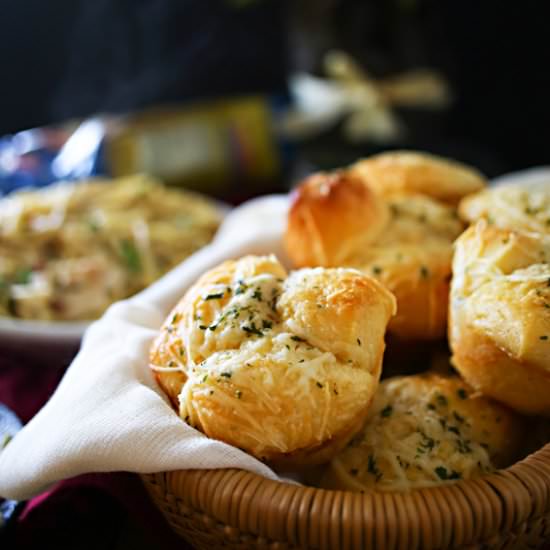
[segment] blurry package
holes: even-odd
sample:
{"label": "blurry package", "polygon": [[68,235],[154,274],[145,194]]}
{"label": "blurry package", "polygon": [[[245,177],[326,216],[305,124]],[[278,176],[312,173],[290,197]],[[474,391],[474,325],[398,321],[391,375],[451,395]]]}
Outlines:
{"label": "blurry package", "polygon": [[112,175],[119,176],[140,172],[153,174],[168,183],[179,184],[217,194],[227,195],[229,182],[272,182],[279,171],[278,151],[271,125],[271,110],[267,101],[259,97],[254,97],[201,104],[183,109],[173,108],[154,109],[127,117],[121,125],[113,130],[107,142],[105,151],[106,163]]}
{"label": "blurry package", "polygon": [[3,195],[21,187],[36,187],[60,180],[84,179],[93,176],[123,176],[138,173],[147,173],[169,184],[191,188],[229,200],[237,201],[276,187],[281,168],[281,154],[273,126],[273,110],[269,99],[258,96],[212,101],[183,106],[163,106],[121,116],[100,116],[86,120],[77,126],[68,124],[64,130],[38,129],[26,131],[0,140],[0,190]]}

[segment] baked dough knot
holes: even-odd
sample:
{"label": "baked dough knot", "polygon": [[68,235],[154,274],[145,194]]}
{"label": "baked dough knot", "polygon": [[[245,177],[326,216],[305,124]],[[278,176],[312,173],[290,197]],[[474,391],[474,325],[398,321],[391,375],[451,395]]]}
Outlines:
{"label": "baked dough knot", "polygon": [[151,366],[160,385],[184,420],[210,437],[227,442],[271,463],[298,465],[325,462],[360,429],[378,384],[384,347],[384,335],[388,320],[395,311],[395,298],[379,282],[351,269],[303,269],[288,274],[274,256],[248,256],[235,261],[227,261],[203,275],[171,312],[151,350]]}

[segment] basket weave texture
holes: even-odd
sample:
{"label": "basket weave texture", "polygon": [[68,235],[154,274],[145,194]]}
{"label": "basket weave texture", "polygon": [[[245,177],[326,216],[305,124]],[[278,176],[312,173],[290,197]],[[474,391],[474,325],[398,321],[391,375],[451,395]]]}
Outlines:
{"label": "basket weave texture", "polygon": [[273,481],[243,470],[182,470],[141,476],[147,489],[173,529],[197,549],[284,549],[291,548],[404,550],[465,548],[470,549],[521,549],[540,548],[550,541],[550,443],[537,452],[507,469],[478,479],[459,481],[451,485],[415,490],[405,493],[380,493],[362,494],[340,491],[331,491]]}

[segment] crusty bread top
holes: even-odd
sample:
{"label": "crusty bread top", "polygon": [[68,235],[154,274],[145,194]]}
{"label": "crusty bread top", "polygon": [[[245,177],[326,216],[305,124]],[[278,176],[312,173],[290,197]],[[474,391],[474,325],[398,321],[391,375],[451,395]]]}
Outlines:
{"label": "crusty bread top", "polygon": [[162,387],[167,379],[170,390],[173,370],[183,373],[179,397],[179,411],[182,418],[211,437],[223,440],[248,451],[260,458],[273,461],[300,450],[310,450],[359,428],[378,384],[387,322],[395,310],[395,299],[379,282],[351,269],[303,269],[288,275],[274,256],[248,256],[236,261],[227,261],[203,275],[172,311],[151,351],[151,365]]}
{"label": "crusty bread top", "polygon": [[405,490],[415,487],[433,486],[459,479],[471,478],[510,464],[517,456],[522,438],[520,421],[516,415],[506,408],[474,391],[459,378],[430,374],[386,379],[380,385],[364,428],[331,463],[330,482],[331,486],[359,490]]}
{"label": "crusty bread top", "polygon": [[419,194],[397,193],[389,197],[381,197],[359,179],[342,170],[335,173],[319,173],[309,177],[294,190],[285,236],[285,246],[290,257],[296,266],[317,266],[360,265],[371,258],[373,249],[379,250],[389,248],[399,257],[399,247],[417,246],[423,248],[429,243],[438,243],[449,249],[450,258],[450,244],[460,234],[462,227],[454,208]]}
{"label": "crusty bread top", "polygon": [[390,218],[390,212],[385,201],[370,190],[360,179],[343,170],[330,173],[319,173],[311,175],[292,193],[287,228],[285,235],[285,245],[296,267],[313,266],[336,266],[345,264],[349,256],[357,250],[367,246],[378,238]]}
{"label": "crusty bread top", "polygon": [[460,216],[466,221],[472,223],[482,218],[486,219],[489,223],[506,228],[544,233],[550,233],[550,180],[548,181],[538,181],[533,183],[505,184],[485,190],[463,199],[459,206]]}
{"label": "crusty bread top", "polygon": [[400,192],[420,193],[450,204],[455,205],[466,195],[479,191],[486,185],[486,179],[479,171],[474,168],[452,160],[426,153],[407,151],[393,151],[372,156],[357,162],[350,167],[352,173],[358,175],[366,181],[371,188],[384,195]]}
{"label": "crusty bread top", "polygon": [[533,233],[524,233],[491,226],[483,219],[465,231],[456,242],[451,290],[451,341],[459,341],[459,332],[465,322],[472,329],[480,332],[490,339],[496,346],[518,361],[527,363],[550,372],[550,236]]}

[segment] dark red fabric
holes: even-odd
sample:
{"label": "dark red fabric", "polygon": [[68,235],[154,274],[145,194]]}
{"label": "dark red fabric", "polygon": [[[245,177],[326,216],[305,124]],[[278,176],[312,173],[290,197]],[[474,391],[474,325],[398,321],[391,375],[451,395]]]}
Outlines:
{"label": "dark red fabric", "polygon": [[17,548],[35,548],[39,545],[48,548],[112,549],[125,547],[124,541],[132,540],[134,550],[151,548],[159,549],[190,548],[185,542],[172,532],[163,517],[150,500],[138,476],[128,473],[87,474],[59,483],[49,491],[28,502],[10,535]]}
{"label": "dark red fabric", "polygon": [[[182,539],[173,533],[163,517],[150,500],[138,476],[127,473],[87,474],[61,482],[48,491],[26,503],[15,523],[0,538],[0,548],[74,548],[96,550],[125,548],[131,546],[132,550],[190,548]],[[31,419],[48,399],[59,382],[72,356],[55,350],[41,355],[33,355],[31,350],[5,350],[0,357],[0,401],[13,410],[24,423]]]}
{"label": "dark red fabric", "polygon": [[4,350],[0,354],[0,401],[16,413],[23,423],[28,422],[38,411],[52,394],[71,359],[71,354],[52,351],[47,351],[41,356],[35,356],[25,350]]}

